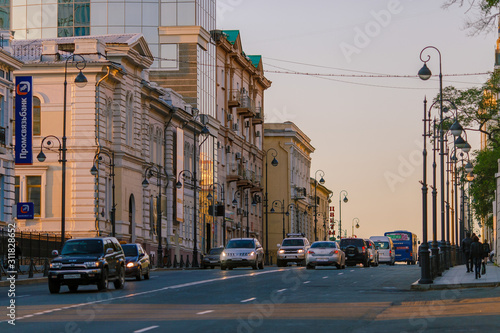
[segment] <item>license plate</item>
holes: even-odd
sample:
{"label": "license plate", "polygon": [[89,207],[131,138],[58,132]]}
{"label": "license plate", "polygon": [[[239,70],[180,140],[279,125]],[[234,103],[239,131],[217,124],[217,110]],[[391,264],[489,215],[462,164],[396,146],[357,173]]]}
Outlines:
{"label": "license plate", "polygon": [[64,275],[64,279],[79,279],[81,277],[80,274],[66,274],[68,275]]}
{"label": "license plate", "polygon": [[210,263],[218,263],[218,261],[214,260],[216,261],[210,261]]}
{"label": "license plate", "polygon": [[326,258],[318,258],[317,261],[321,262],[325,262],[329,260]]}
{"label": "license plate", "polygon": [[240,261],[243,259],[239,258],[234,258],[231,260],[236,261]]}

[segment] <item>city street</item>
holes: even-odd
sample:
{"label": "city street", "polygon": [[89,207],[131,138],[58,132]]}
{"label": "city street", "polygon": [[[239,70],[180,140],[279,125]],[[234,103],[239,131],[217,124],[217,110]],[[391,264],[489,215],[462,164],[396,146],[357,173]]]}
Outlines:
{"label": "city street", "polygon": [[[75,293],[71,293],[63,286],[60,294],[50,295],[46,284],[20,285],[16,291],[16,326],[9,325],[3,316],[0,328],[2,332],[225,332],[301,332],[314,330],[318,332],[379,332],[479,332],[494,331],[500,324],[500,310],[497,305],[500,300],[500,288],[485,288],[419,291],[410,291],[410,285],[420,277],[419,266],[396,265],[392,266],[382,265],[370,268],[348,267],[344,270],[333,268],[320,268],[316,270],[307,270],[302,267],[289,267],[285,268],[267,267],[263,270],[235,269],[231,271],[211,270],[173,270],[152,272],[150,281],[127,280],[124,290],[114,290],[112,283],[108,292],[98,292],[96,286],[83,286]],[[8,304],[7,288],[3,286],[0,290],[0,304]]]}

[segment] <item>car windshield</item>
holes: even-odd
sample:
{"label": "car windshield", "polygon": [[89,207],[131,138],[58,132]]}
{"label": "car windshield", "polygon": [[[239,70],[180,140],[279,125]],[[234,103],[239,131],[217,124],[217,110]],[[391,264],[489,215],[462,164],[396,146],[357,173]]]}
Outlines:
{"label": "car windshield", "polygon": [[336,248],[336,243],[332,242],[316,242],[311,245],[311,248]]}
{"label": "car windshield", "polygon": [[124,251],[125,256],[128,257],[138,256],[138,250],[136,245],[131,244],[129,245],[122,245],[122,247]]}
{"label": "car windshield", "polygon": [[224,248],[214,248],[210,250],[209,253],[211,255],[220,255],[222,253],[223,249]]}
{"label": "car windshield", "polygon": [[304,240],[302,239],[284,239],[282,245],[283,246],[304,246]]}
{"label": "car windshield", "polygon": [[62,255],[77,255],[98,254],[103,253],[103,243],[101,239],[96,240],[74,240],[66,242],[61,252]]}
{"label": "car windshield", "polygon": [[385,242],[379,241],[381,242],[375,242],[376,247],[379,249],[389,249],[389,242]]}
{"label": "car windshield", "polygon": [[229,241],[226,247],[227,248],[254,248],[254,244],[253,240],[232,240],[230,241]]}

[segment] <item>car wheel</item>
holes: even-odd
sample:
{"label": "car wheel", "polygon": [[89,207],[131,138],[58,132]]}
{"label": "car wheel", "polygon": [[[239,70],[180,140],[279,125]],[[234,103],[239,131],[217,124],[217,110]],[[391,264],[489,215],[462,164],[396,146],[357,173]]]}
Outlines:
{"label": "car wheel", "polygon": [[108,272],[107,268],[105,268],[102,273],[100,281],[97,284],[98,289],[99,291],[103,291],[107,289],[108,285]]}
{"label": "car wheel", "polygon": [[308,264],[307,266],[306,264],[306,269],[312,269],[316,268],[312,265]]}
{"label": "car wheel", "polygon": [[117,278],[114,282],[114,285],[115,289],[123,289],[125,284],[125,268],[122,266],[121,265],[119,274]]}
{"label": "car wheel", "polygon": [[221,265],[221,270],[226,270],[227,267],[225,265]]}
{"label": "car wheel", "polygon": [[139,265],[138,271],[138,275],[137,273],[136,279],[137,281],[141,281],[142,279],[142,269]]}
{"label": "car wheel", "polygon": [[211,266],[211,269],[214,269],[215,267],[216,266]]}
{"label": "car wheel", "polygon": [[256,260],[255,264],[254,264],[251,266],[253,270],[257,270],[258,268],[258,263]]}
{"label": "car wheel", "polygon": [[282,267],[283,265],[282,261],[281,260],[277,260],[277,267]]}
{"label": "car wheel", "polygon": [[306,260],[305,259],[301,261],[300,265],[302,266],[306,266]]}
{"label": "car wheel", "polygon": [[234,268],[230,266],[227,267],[228,270],[232,270]]}
{"label": "car wheel", "polygon": [[263,258],[259,264],[259,269],[264,269],[264,263]]}
{"label": "car wheel", "polygon": [[56,281],[53,281],[49,280],[48,284],[50,293],[52,294],[56,294],[59,293],[60,289],[60,283]]}
{"label": "car wheel", "polygon": [[144,274],[144,278],[145,280],[149,280],[150,276],[150,270],[148,267],[147,272],[148,273]]}
{"label": "car wheel", "polygon": [[363,267],[368,268],[370,267],[370,262],[368,258],[367,258],[365,262],[363,263]]}
{"label": "car wheel", "polygon": [[335,265],[337,269],[341,269],[341,265],[339,264],[335,264]]}
{"label": "car wheel", "polygon": [[72,292],[76,292],[78,289],[78,285],[68,285],[69,290]]}

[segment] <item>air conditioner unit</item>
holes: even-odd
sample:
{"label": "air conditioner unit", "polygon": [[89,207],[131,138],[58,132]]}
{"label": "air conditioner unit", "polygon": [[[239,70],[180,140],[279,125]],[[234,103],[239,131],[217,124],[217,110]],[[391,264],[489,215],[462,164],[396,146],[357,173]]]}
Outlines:
{"label": "air conditioner unit", "polygon": [[260,137],[260,131],[256,131],[255,135],[256,137]]}
{"label": "air conditioner unit", "polygon": [[227,120],[230,121],[233,119],[232,114],[227,114]]}
{"label": "air conditioner unit", "polygon": [[234,131],[238,131],[238,124],[233,124],[233,129]]}
{"label": "air conditioner unit", "polygon": [[241,153],[239,152],[237,152],[235,156],[237,160],[238,159],[241,159]]}
{"label": "air conditioner unit", "polygon": [[245,128],[249,128],[250,127],[250,123],[251,122],[247,121],[245,123]]}
{"label": "air conditioner unit", "polygon": [[242,215],[242,209],[241,208],[237,208],[237,215]]}
{"label": "air conditioner unit", "polygon": [[226,146],[226,153],[230,153],[231,151],[231,147],[230,146]]}

